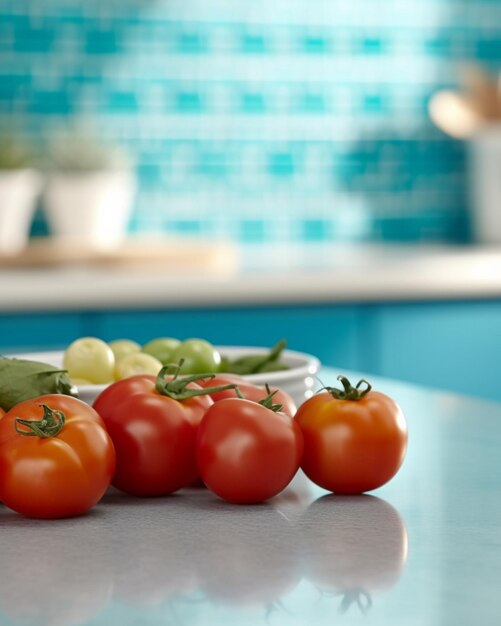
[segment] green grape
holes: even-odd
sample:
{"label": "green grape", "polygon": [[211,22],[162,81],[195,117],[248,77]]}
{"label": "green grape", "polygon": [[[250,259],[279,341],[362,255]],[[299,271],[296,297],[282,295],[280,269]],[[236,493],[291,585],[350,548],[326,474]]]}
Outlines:
{"label": "green grape", "polygon": [[112,381],[115,362],[113,351],[105,342],[97,338],[91,337],[85,337],[76,340],[69,346],[64,353],[63,360],[63,366],[68,371],[70,378],[78,378],[87,380],[94,384],[103,384]]}
{"label": "green grape", "polygon": [[141,374],[157,376],[163,364],[157,359],[150,355],[138,352],[123,357],[118,361],[115,367],[115,379],[118,380],[124,379],[132,376]]}
{"label": "green grape", "polygon": [[78,387],[91,385],[94,384],[90,381],[86,379],[75,377],[76,378],[71,378],[72,383],[76,385]]}
{"label": "green grape", "polygon": [[119,360],[126,355],[136,353],[141,351],[141,347],[138,343],[131,340],[125,339],[120,339],[109,342],[109,345],[113,352],[115,357],[115,361]]}
{"label": "green grape", "polygon": [[182,374],[214,373],[218,371],[221,361],[221,357],[218,351],[209,343],[202,339],[190,339],[183,342],[174,352],[171,356],[171,362],[178,363],[182,358],[184,361],[181,370]]}
{"label": "green grape", "polygon": [[178,339],[172,338],[157,338],[150,341],[143,346],[142,351],[143,352],[156,358],[165,365],[171,362],[171,357],[174,351],[179,347],[181,343]]}

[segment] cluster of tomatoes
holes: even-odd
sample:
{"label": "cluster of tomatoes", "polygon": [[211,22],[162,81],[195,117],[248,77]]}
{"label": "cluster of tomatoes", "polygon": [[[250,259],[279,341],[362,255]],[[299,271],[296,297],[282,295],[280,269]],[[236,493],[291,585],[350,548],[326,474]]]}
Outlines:
{"label": "cluster of tomatoes", "polygon": [[0,418],[0,500],[15,511],[31,517],[56,518],[81,514],[98,502],[110,484],[123,491],[138,496],[165,496],[202,480],[206,487],[222,498],[235,503],[256,503],[273,497],[288,485],[300,467],[317,485],[338,493],[359,493],[377,488],[392,478],[403,462],[407,440],[406,424],[398,405],[386,395],[374,391],[363,381],[353,388],[345,377],[339,377],[344,389],[326,388],[305,402],[297,412],[293,400],[281,390],[258,387],[237,376],[228,374],[178,376],[179,367],[165,366],[157,376],[137,375],[111,384],[96,398],[93,408],[74,398],[62,395],[47,395],[18,404]]}

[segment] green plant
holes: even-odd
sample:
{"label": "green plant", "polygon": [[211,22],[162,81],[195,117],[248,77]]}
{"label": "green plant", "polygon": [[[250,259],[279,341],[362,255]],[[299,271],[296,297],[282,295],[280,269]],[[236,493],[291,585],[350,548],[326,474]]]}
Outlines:
{"label": "green plant", "polygon": [[130,167],[130,158],[120,147],[96,140],[86,133],[78,132],[59,136],[49,144],[49,159],[52,169],[68,173],[78,173],[122,169]]}
{"label": "green plant", "polygon": [[33,154],[27,143],[17,137],[4,135],[5,136],[0,136],[0,170],[14,170],[23,169],[29,167],[33,164]]}

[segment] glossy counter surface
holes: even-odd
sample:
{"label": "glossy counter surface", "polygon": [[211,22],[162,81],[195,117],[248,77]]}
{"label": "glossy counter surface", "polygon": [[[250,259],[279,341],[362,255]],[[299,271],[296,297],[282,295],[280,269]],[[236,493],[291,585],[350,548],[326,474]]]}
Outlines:
{"label": "glossy counter surface", "polygon": [[344,245],[328,245],[257,247],[248,247],[242,252],[238,268],[232,265],[213,272],[174,269],[160,265],[145,267],[126,266],[84,267],[79,266],[0,271],[1,298],[0,312],[44,310],[50,311],[77,310],[164,308],[309,303],[368,302],[494,298],[501,298],[501,252],[500,248],[419,246]]}
{"label": "glossy counter surface", "polygon": [[[85,517],[54,522],[27,520],[0,506],[0,622],[2,626],[89,625],[153,626],[168,625],[276,625],[335,624],[453,626],[497,623],[501,612],[501,460],[501,406],[382,380],[376,387],[392,395],[401,405],[409,423],[409,450],[404,466],[392,482],[371,496],[345,497],[327,495],[301,476],[279,497],[259,506],[230,506],[203,490],[188,490],[166,499],[141,500],[112,491]],[[335,382],[335,371],[323,370],[325,384]]]}

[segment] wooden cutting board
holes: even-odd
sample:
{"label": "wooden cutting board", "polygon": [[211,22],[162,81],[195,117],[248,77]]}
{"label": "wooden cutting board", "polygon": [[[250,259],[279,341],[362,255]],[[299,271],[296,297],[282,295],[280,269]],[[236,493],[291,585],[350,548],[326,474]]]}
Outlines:
{"label": "wooden cutting board", "polygon": [[145,268],[161,272],[194,271],[217,273],[231,273],[237,270],[237,247],[229,242],[203,242],[191,239],[146,237],[131,238],[119,247],[109,250],[92,248],[47,237],[33,239],[25,250],[17,255],[0,255],[0,268],[35,268],[40,267],[77,265],[90,266],[111,266],[132,268]]}

